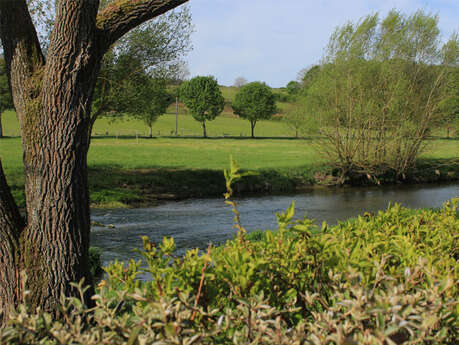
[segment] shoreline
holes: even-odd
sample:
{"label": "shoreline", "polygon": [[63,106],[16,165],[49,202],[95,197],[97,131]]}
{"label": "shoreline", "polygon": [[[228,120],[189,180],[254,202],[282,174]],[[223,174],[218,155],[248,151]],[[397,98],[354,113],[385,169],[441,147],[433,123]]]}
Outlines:
{"label": "shoreline", "polygon": [[[92,174],[110,174],[118,183],[117,189],[104,184],[90,184],[91,196],[91,208],[134,208],[153,207],[171,201],[178,201],[190,199],[223,197],[225,190],[225,183],[222,171],[213,170],[173,169],[143,169],[108,171],[101,169],[97,172],[92,168]],[[438,183],[447,184],[459,181],[459,165],[454,162],[447,164],[443,163],[439,165],[421,161],[413,172],[406,175],[404,180],[399,180],[391,176],[385,176],[369,179],[363,175],[340,184],[327,165],[303,167],[292,169],[263,169],[256,171],[257,175],[244,177],[233,186],[235,197],[247,196],[280,195],[303,193],[320,188],[347,188],[371,186],[408,185]]]}

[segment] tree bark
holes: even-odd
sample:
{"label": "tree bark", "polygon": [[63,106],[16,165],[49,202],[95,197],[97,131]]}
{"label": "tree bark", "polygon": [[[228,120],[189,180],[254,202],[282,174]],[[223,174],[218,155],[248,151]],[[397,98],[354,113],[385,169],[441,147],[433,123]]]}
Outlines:
{"label": "tree bark", "polygon": [[250,120],[251,126],[251,138],[254,138],[254,129],[256,124],[256,120]]}
{"label": "tree bark", "polygon": [[[98,0],[59,0],[55,25],[51,37],[46,61],[41,51],[38,39],[25,0],[0,0],[0,37],[3,43],[7,72],[11,84],[13,99],[21,128],[24,155],[26,210],[26,227],[20,216],[18,209],[10,192],[0,164],[0,309],[5,312],[22,301],[21,287],[23,283],[29,292],[26,302],[31,306],[54,312],[62,294],[71,295],[78,293],[68,284],[84,279],[87,284],[91,282],[88,264],[89,236],[90,232],[89,197],[86,159],[89,143],[91,122],[90,115],[92,96],[103,55],[110,45],[130,29],[188,0],[128,0],[115,2],[119,7],[110,6],[98,14]],[[22,269],[26,274],[28,281],[22,283],[19,273]],[[93,293],[90,288],[86,295]]]}
{"label": "tree bark", "polygon": [[207,138],[206,128],[205,119],[202,123],[203,133],[203,137],[206,138]]}

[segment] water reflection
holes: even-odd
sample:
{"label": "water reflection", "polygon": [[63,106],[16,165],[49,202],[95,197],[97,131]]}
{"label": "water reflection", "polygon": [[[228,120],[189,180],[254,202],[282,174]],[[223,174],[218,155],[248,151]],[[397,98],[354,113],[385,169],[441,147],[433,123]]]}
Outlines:
{"label": "water reflection", "polygon": [[[149,236],[152,241],[160,242],[164,236],[174,237],[178,248],[178,254],[182,254],[189,248],[206,248],[209,242],[216,244],[221,243],[234,236],[233,215],[229,206],[224,203],[223,199],[195,199],[177,202],[170,202],[153,208],[131,209],[92,210],[92,219],[103,224],[113,224],[115,229],[94,227],[91,234],[91,244],[102,248],[103,252],[102,258],[104,265],[116,259],[125,261],[132,258],[137,259],[141,258],[132,250],[141,246],[141,236]],[[296,217],[301,218],[305,213],[319,224],[325,221],[330,225],[365,212],[373,212],[384,209],[391,203],[400,203],[405,206],[414,208],[439,207],[447,200],[459,196],[459,184],[428,185],[352,188],[315,189],[303,194],[280,196],[269,196],[242,198],[237,200],[243,226],[249,231],[276,228],[276,218],[275,213],[284,211],[294,199],[296,205]]]}

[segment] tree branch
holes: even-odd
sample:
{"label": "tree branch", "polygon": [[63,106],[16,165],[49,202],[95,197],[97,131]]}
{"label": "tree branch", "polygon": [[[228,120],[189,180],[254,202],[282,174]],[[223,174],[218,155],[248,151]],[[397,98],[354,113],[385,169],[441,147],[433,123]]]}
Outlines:
{"label": "tree branch", "polygon": [[[45,59],[41,50],[37,34],[34,26],[25,0],[0,0],[0,38],[2,42],[4,51],[7,74],[11,86],[14,104],[19,117],[24,113],[25,105],[30,95],[30,77],[45,64]],[[15,70],[15,74],[10,72]]]}
{"label": "tree branch", "polygon": [[105,46],[106,50],[117,40],[129,31],[135,27],[174,8],[180,6],[189,0],[116,0],[97,14],[97,27],[101,32],[103,37],[102,41]]}

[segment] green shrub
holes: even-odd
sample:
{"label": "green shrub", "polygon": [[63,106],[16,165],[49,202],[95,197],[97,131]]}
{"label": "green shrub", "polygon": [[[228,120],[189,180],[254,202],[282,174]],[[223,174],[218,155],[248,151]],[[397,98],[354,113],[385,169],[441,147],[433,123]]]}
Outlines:
{"label": "green shrub", "polygon": [[[312,317],[292,325],[287,321],[291,315],[298,312],[298,308],[293,308],[294,300],[280,309],[269,306],[263,294],[235,299],[233,307],[205,308],[196,303],[196,296],[178,292],[173,297],[164,296],[154,299],[149,296],[148,287],[144,285],[131,293],[121,290],[112,296],[107,288],[101,288],[98,295],[93,296],[97,306],[90,310],[76,298],[62,298],[60,309],[63,317],[53,322],[49,314],[38,311],[31,314],[24,305],[12,314],[8,325],[0,331],[0,344],[83,344],[87,345],[110,344],[308,344],[455,344],[457,325],[457,299],[453,293],[454,280],[450,278],[438,279],[440,275],[427,269],[422,261],[399,281],[385,275],[380,275],[376,284],[368,288],[361,284],[362,275],[353,270],[329,275],[330,307],[320,312],[312,312]],[[316,304],[323,304],[321,294],[304,291],[305,307],[314,309]],[[419,281],[429,280],[429,286],[425,287]],[[381,272],[382,268],[376,264],[375,269]]]}
{"label": "green shrub", "polygon": [[103,270],[101,260],[101,249],[97,247],[90,247],[89,250],[89,263],[91,276],[92,276],[94,281],[97,281],[101,279],[104,271]]}
{"label": "green shrub", "polygon": [[[277,214],[278,230],[256,235],[252,241],[240,223],[236,202],[231,200],[231,185],[243,176],[233,161],[230,170],[225,173],[227,184],[226,203],[233,207],[237,236],[220,247],[210,246],[203,255],[198,249],[188,251],[183,257],[174,257],[175,245],[173,239],[165,238],[157,245],[144,236],[142,254],[147,265],[142,268],[140,262],[131,261],[127,264],[116,262],[105,268],[108,279],[99,283],[94,308],[88,308],[75,298],[62,298],[59,320],[52,321],[51,316],[39,310],[33,311],[24,306],[12,314],[8,325],[0,331],[1,344],[210,344],[451,344],[455,344],[459,313],[458,298],[459,265],[457,199],[446,203],[440,210],[412,210],[396,205],[375,214],[366,214],[333,227],[323,224],[319,232],[310,219],[294,220],[294,203],[283,213]],[[137,279],[140,273],[152,275],[150,282]]]}

